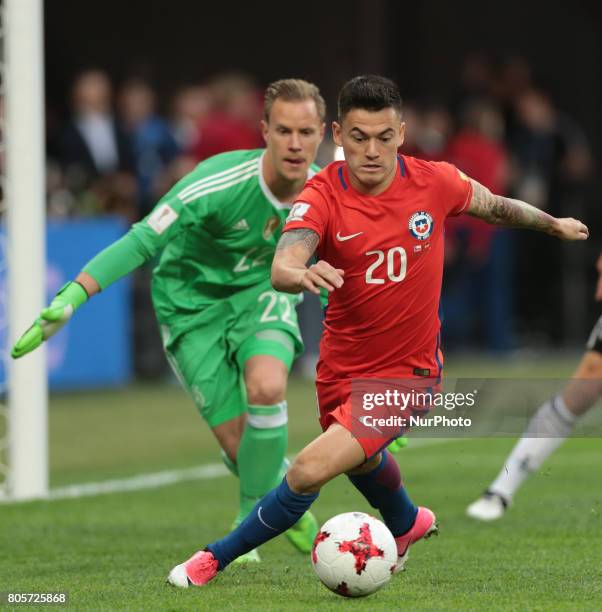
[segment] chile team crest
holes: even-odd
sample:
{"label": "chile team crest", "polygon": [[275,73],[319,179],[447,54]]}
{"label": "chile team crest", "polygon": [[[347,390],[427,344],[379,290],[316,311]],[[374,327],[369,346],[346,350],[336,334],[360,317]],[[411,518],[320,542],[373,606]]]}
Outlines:
{"label": "chile team crest", "polygon": [[411,234],[418,240],[427,240],[431,235],[433,230],[434,222],[432,217],[427,211],[421,211],[415,213],[410,217],[408,227]]}

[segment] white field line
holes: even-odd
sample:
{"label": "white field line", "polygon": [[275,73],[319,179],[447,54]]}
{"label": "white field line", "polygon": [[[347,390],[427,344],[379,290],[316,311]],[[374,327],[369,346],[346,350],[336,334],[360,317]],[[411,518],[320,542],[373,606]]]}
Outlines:
{"label": "white field line", "polygon": [[[84,497],[157,488],[186,481],[201,480],[210,480],[226,476],[230,473],[222,463],[213,463],[184,469],[163,471],[153,473],[141,474],[131,477],[63,486],[52,489],[45,500],[74,499]],[[459,440],[459,438],[417,438],[410,441],[409,445],[401,451],[402,455],[409,450],[446,442]],[[0,504],[7,503],[17,503],[12,500],[0,497]]]}
{"label": "white field line", "polygon": [[49,493],[48,499],[52,500],[59,499],[75,498],[105,494],[151,489],[182,482],[194,480],[203,480],[214,479],[225,476],[229,473],[223,464],[213,463],[185,469],[164,471],[137,475],[132,477],[70,485],[53,489]]}

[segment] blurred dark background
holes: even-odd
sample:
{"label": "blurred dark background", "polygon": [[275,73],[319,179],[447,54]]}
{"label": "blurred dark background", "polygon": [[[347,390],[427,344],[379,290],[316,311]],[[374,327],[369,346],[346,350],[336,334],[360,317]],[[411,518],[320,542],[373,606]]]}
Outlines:
{"label": "blurred dark background", "polygon": [[[498,230],[463,216],[448,224],[443,302],[444,338],[448,351],[486,351],[511,357],[521,350],[550,351],[581,346],[600,309],[593,300],[601,224],[599,167],[602,151],[602,27],[593,3],[575,0],[569,4],[509,0],[501,4],[434,1],[409,3],[383,0],[307,1],[301,4],[276,2],[221,4],[174,0],[81,2],[76,0],[47,0],[45,10],[49,214],[55,218],[120,214],[133,221],[143,217],[171,184],[204,158],[223,150],[261,146],[257,125],[261,115],[261,91],[271,80],[295,76],[318,83],[334,117],[338,87],[347,79],[365,71],[385,74],[399,83],[406,104],[407,140],[401,152],[429,159],[450,161],[496,192],[523,199],[558,216],[578,216],[590,226],[591,238],[586,244],[563,244],[544,235]],[[137,372],[142,376],[154,376],[164,367],[147,295],[150,268],[137,274],[135,291]],[[310,300],[302,313],[310,363],[319,333],[319,313]],[[326,142],[319,158],[323,164],[332,160],[333,146]]]}

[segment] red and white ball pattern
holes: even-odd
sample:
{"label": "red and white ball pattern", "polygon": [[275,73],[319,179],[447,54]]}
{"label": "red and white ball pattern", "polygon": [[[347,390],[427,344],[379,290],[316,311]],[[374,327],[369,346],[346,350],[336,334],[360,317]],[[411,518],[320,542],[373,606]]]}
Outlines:
{"label": "red and white ball pattern", "polygon": [[348,597],[357,597],[369,595],[384,586],[390,579],[397,562],[397,549],[395,541],[390,531],[381,521],[367,514],[359,512],[350,512],[334,516],[322,526],[315,539],[312,552],[312,564],[318,576],[324,585],[337,594]]}

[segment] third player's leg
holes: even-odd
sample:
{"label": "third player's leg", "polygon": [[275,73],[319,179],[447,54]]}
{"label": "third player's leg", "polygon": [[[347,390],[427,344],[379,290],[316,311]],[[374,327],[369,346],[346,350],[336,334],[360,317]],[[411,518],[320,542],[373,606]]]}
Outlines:
{"label": "third player's leg", "polygon": [[584,355],[572,378],[567,384],[562,396],[567,409],[576,417],[583,415],[586,412],[595,404],[602,394],[602,354],[595,350],[588,350]]}
{"label": "third player's leg", "polygon": [[594,328],[587,345],[587,349],[571,379],[567,383],[562,393],[543,403],[534,415],[521,439],[517,442],[496,478],[481,497],[467,507],[467,514],[473,518],[486,521],[500,519],[516,493],[531,473],[539,469],[545,460],[558,448],[571,433],[577,419],[591,408],[602,395],[602,317]]}

